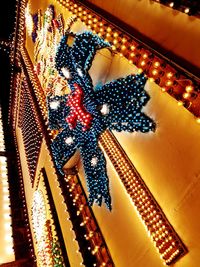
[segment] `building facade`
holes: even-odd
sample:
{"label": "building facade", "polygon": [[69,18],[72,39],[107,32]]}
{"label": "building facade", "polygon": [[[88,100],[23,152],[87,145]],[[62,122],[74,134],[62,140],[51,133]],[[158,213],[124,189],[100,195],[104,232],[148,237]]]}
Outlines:
{"label": "building facade", "polygon": [[[1,266],[56,266],[77,266],[158,267],[164,264],[179,267],[197,267],[200,259],[199,250],[199,189],[200,105],[199,84],[198,41],[200,37],[197,30],[200,23],[198,13],[191,13],[190,6],[183,5],[178,9],[154,1],[108,1],[64,1],[60,0],[48,1],[20,0],[17,6],[15,33],[11,46],[10,62],[12,66],[9,120],[12,131],[11,137],[16,151],[10,156],[2,149],[1,154],[2,182],[8,168],[9,184],[8,189],[1,183],[2,192],[10,192],[10,212],[12,222],[3,217],[1,223],[8,226],[12,223],[13,236],[10,245],[14,250],[8,248],[8,256],[2,247]],[[2,208],[9,204],[6,198],[2,198]]]}

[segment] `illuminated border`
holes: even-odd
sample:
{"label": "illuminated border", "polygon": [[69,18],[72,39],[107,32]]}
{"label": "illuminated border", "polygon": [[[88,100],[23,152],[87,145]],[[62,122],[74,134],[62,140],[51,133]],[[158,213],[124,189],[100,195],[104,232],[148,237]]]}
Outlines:
{"label": "illuminated border", "polygon": [[29,90],[29,85],[27,81],[25,75],[21,83],[21,87],[19,107],[18,126],[21,130],[25,151],[26,159],[32,185],[33,187],[39,156],[43,136],[42,135],[42,130],[40,121],[38,117],[38,113],[34,101],[33,97],[31,95],[31,90]]}
{"label": "illuminated border", "polygon": [[158,3],[159,3],[168,7],[170,7],[177,10],[190,16],[194,16],[200,18],[200,7],[198,2],[199,2],[198,0],[194,1],[180,0],[149,0]]}
{"label": "illuminated border", "polygon": [[65,174],[65,178],[62,177],[60,180],[62,191],[63,196],[70,215],[73,226],[76,233],[76,238],[79,244],[80,248],[84,261],[83,263],[87,266],[95,266],[104,267],[102,266],[110,267],[114,267],[114,264],[108,248],[98,224],[93,213],[92,208],[88,206],[87,197],[85,193],[79,178],[75,169],[64,169]]}
{"label": "illuminated border", "polygon": [[100,143],[103,147],[113,165],[133,203],[149,234],[162,258],[167,265],[170,265],[187,252],[186,248],[169,222],[166,217],[162,210],[154,198],[150,191],[133,165],[117,141],[114,137],[109,131],[105,131],[100,138]]}
{"label": "illuminated border", "polygon": [[[67,256],[63,257],[63,252],[66,249],[63,243],[63,238],[60,236],[61,232],[59,228],[60,232],[58,236],[57,225],[57,215],[54,207],[52,208],[51,197],[48,192],[46,186],[44,179],[46,174],[43,168],[39,175],[38,184],[33,194],[33,198],[31,212],[31,218],[33,229],[37,254],[37,258],[39,266],[61,266],[59,267],[69,266],[69,262]],[[43,190],[38,187],[40,180],[43,185]]]}
{"label": "illuminated border", "polygon": [[5,244],[1,247],[0,254],[0,265],[8,261],[14,260],[15,256],[15,253],[13,249],[13,233],[11,216],[12,214],[11,209],[10,194],[8,170],[8,159],[7,157],[5,144],[4,135],[5,134],[3,124],[3,117],[1,105],[0,106],[0,194],[1,194],[0,198],[1,220],[0,224],[3,229],[2,233],[1,238],[4,243]]}

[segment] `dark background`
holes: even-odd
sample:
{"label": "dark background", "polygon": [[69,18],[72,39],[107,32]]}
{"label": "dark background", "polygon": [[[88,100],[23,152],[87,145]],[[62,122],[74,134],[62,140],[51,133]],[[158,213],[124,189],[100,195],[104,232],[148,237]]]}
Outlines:
{"label": "dark background", "polygon": [[[2,107],[2,111],[3,115],[4,123],[7,123],[8,109],[9,100],[10,82],[10,78],[11,70],[9,52],[10,54],[9,48],[7,48],[1,45],[0,48],[0,103]],[[14,31],[16,3],[17,2],[12,0],[8,0],[3,2],[3,7],[1,4],[0,11],[0,42],[3,41],[9,42],[8,41],[12,40]],[[4,50],[6,48],[6,52]]]}

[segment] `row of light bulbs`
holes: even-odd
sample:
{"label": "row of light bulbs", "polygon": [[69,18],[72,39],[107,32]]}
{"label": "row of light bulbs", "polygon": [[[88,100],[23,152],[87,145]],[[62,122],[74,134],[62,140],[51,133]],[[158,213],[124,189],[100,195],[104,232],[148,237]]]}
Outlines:
{"label": "row of light bulbs", "polygon": [[8,54],[11,52],[9,52],[10,48],[9,50],[10,46],[10,42],[5,41],[1,40],[0,41],[0,50]]}
{"label": "row of light bulbs", "polygon": [[[149,76],[150,80],[157,82],[160,86],[163,92],[167,92],[178,100],[177,102],[179,106],[183,106],[185,107],[196,116],[197,123],[200,123],[199,93],[196,89],[197,85],[194,85],[193,82],[184,76],[179,74],[175,69],[168,65],[162,60],[155,56],[150,52],[143,48],[139,45],[133,40],[128,42],[128,38],[124,37],[118,32],[109,26],[108,28],[102,26],[106,25],[98,18],[88,13],[84,8],[80,7],[76,4],[70,4],[69,7],[74,10],[84,11],[80,15],[82,14],[86,16],[91,24],[91,18],[94,17],[92,21],[96,23],[99,22],[100,30],[98,34],[102,35],[101,30],[106,31],[111,37],[111,33],[114,38],[113,42],[116,44],[112,46],[114,50],[120,50],[122,56],[126,56],[129,60],[129,62],[134,64],[139,67],[139,72],[143,71]],[[42,108],[43,115],[46,119],[46,108],[44,98],[46,97],[42,93],[38,84],[34,82],[34,87],[37,93],[39,103]],[[30,75],[32,81],[36,81],[33,76],[36,74],[32,71],[32,64],[27,57],[26,52],[22,45],[21,52],[26,63],[28,62],[28,71]],[[69,4],[67,0],[65,5]],[[119,37],[119,42],[116,38]],[[112,40],[107,40],[109,41],[112,43]],[[139,52],[137,48],[137,47],[139,47]],[[178,75],[178,79],[176,78]]]}
{"label": "row of light bulbs", "polygon": [[[14,252],[13,247],[14,247],[12,235],[13,234],[12,229],[10,202],[9,195],[10,197],[9,190],[8,176],[7,163],[7,157],[5,156],[1,156],[0,159],[0,175],[2,183],[2,184],[3,198],[4,202],[2,207],[5,212],[4,212],[3,216],[5,220],[5,225],[4,223],[5,229],[5,240],[7,244],[5,246],[5,253],[3,257],[0,257],[1,259],[6,258],[6,255],[13,255],[14,257]],[[27,218],[28,216],[26,207],[25,202],[25,196],[23,187],[22,176],[20,176],[21,178],[20,184],[21,188],[21,192],[23,207],[24,216],[26,219],[26,223],[25,223],[30,250],[31,255],[34,260],[34,254],[31,237],[29,224]],[[4,137],[4,133],[3,129],[2,120],[1,107],[0,109],[0,140],[1,146],[0,151],[2,152],[6,152],[5,148]],[[19,159],[19,154],[17,154],[18,156],[17,164],[19,169],[20,172],[21,170]],[[15,145],[16,143],[16,138],[15,140]]]}
{"label": "row of light bulbs", "polygon": [[[16,130],[17,112],[19,101],[19,92],[21,85],[20,86],[21,80],[21,73],[14,73],[14,63],[18,63],[20,67],[22,67],[21,60],[21,56],[24,52],[23,47],[24,49],[25,37],[24,39],[25,33],[24,29],[25,27],[25,21],[24,17],[25,9],[27,1],[23,0],[21,2],[17,1],[16,5],[20,5],[19,14],[16,14],[15,23],[15,36],[12,41],[10,45],[11,49],[10,58],[12,68],[11,77],[11,87],[13,87],[17,90],[14,91],[14,97],[10,103],[9,108],[9,113],[13,120],[13,129]],[[21,167],[19,153],[17,151],[18,161],[19,176],[21,180],[20,186],[21,184],[21,190],[23,198],[24,206],[23,204],[25,214],[27,218],[27,211],[24,191],[24,187],[22,177]],[[26,225],[29,238],[29,244],[32,258],[35,260],[35,256],[33,246],[32,240],[30,232],[30,226],[27,219],[27,225]],[[29,59],[28,54],[24,55],[26,58],[26,63],[28,62],[29,67],[25,68],[30,71],[30,67],[29,63],[31,64],[30,57]],[[39,98],[38,102],[44,111],[45,103],[43,107],[44,99]],[[38,90],[36,94],[38,97],[40,90],[39,92],[38,84],[33,84],[34,88],[37,88]],[[35,80],[32,76],[34,75],[34,71],[28,73],[31,78],[31,81]],[[17,149],[17,141],[15,135],[15,143]],[[36,147],[35,150],[39,150]],[[45,117],[45,114],[42,115]]]}
{"label": "row of light bulbs", "polygon": [[[12,124],[13,129],[15,129],[16,128],[17,118],[18,105],[20,97],[20,91],[19,91],[21,80],[21,75],[22,74],[18,73],[16,74],[15,74],[12,80],[13,82],[12,81],[13,88],[15,88],[16,89],[11,92],[13,92],[12,97],[12,105],[11,102],[11,97],[10,99],[9,108],[10,120]],[[12,120],[11,117],[11,113],[12,115]],[[12,106],[12,110],[11,108]]]}
{"label": "row of light bulbs", "polygon": [[[33,261],[36,261],[35,253],[34,252],[32,236],[30,228],[30,225],[28,217],[28,212],[26,203],[26,199],[24,187],[23,176],[22,171],[20,158],[17,141],[16,134],[14,134],[14,140],[15,145],[16,149],[17,162],[18,176],[20,180],[19,182],[20,184],[20,194],[22,198],[23,208],[24,217],[26,218],[25,222],[25,226],[26,232],[28,239],[28,243],[31,259],[32,257]],[[14,129],[14,133],[15,133],[15,128],[12,129]]]}
{"label": "row of light bulbs", "polygon": [[102,237],[101,233],[98,229],[95,221],[88,205],[82,189],[76,176],[74,175],[66,175],[65,180],[67,184],[66,188],[67,188],[70,195],[73,199],[73,205],[76,209],[76,214],[80,217],[82,221],[80,224],[81,227],[84,227],[86,233],[84,236],[85,239],[89,241],[90,246],[89,244],[88,250],[92,252],[90,253],[95,256],[96,256],[96,263],[92,265],[95,266],[99,266],[101,267],[106,266],[110,267],[114,266],[112,262],[112,260],[105,244]]}
{"label": "row of light bulbs", "polygon": [[195,16],[200,17],[200,7],[199,2],[198,0],[194,1],[176,0],[151,0],[149,1],[153,1],[175,9],[188,15],[192,15]]}
{"label": "row of light bulbs", "polygon": [[21,53],[20,52],[21,46],[22,48],[25,41],[24,35],[25,37],[25,30],[24,32],[25,27],[24,16],[26,4],[26,0],[17,0],[16,3],[15,13],[14,24],[13,36],[11,40],[10,41],[10,63],[11,67],[10,84],[10,91],[14,94],[15,94],[13,98],[10,98],[9,107],[9,118],[12,123],[13,127],[15,127],[16,117],[14,117],[13,110],[15,113],[16,109],[16,96],[17,90],[14,90],[14,88],[18,88],[19,84],[19,72],[18,74],[14,73],[14,65],[16,64],[20,64]]}
{"label": "row of light bulbs", "polygon": [[25,62],[27,72],[31,82],[33,89],[34,87],[35,96],[36,94],[38,104],[40,108],[40,110],[42,114],[43,118],[47,120],[47,114],[46,101],[46,97],[43,90],[42,89],[37,76],[35,72],[33,70],[33,65],[30,58],[29,57],[27,50],[23,47],[21,50],[21,54],[24,62]]}
{"label": "row of light bulbs", "polygon": [[[1,227],[5,226],[4,227],[4,232],[3,230],[5,243],[4,246],[4,251],[3,255],[0,255],[0,264],[8,261],[11,259],[9,258],[12,254],[14,257],[13,244],[12,231],[11,222],[11,218],[10,201],[9,196],[10,198],[9,187],[8,179],[7,162],[7,157],[5,156],[0,156],[0,179],[1,183],[0,190],[0,194],[2,197],[2,202],[1,204],[3,209],[3,213],[1,217],[2,224]],[[0,150],[1,152],[5,152],[4,132],[3,125],[2,116],[1,105],[0,107]]]}
{"label": "row of light bulbs", "polygon": [[24,79],[22,84],[21,85],[20,104],[20,108],[19,106],[20,111],[18,123],[18,127],[21,128],[24,146],[25,148],[27,162],[31,180],[32,184],[34,183],[35,173],[42,140],[42,130],[40,126],[41,125],[39,120],[37,111],[36,110],[35,103],[33,102],[29,87],[28,86],[26,79]]}
{"label": "row of light bulbs", "polygon": [[184,246],[174,230],[167,220],[163,212],[153,197],[141,178],[132,165],[128,159],[127,159],[112,135],[109,131],[105,131],[101,136],[100,142],[111,161],[123,183],[137,211],[153,241],[164,262],[168,265],[172,263],[177,259],[183,255],[186,251]]}
{"label": "row of light bulbs", "polygon": [[[37,254],[37,262],[38,266],[49,266],[47,267],[53,266],[56,264],[61,267],[64,267],[62,252],[58,239],[53,217],[52,212],[48,203],[46,203],[45,194],[47,194],[45,184],[42,180],[45,193],[42,190],[38,189],[34,192],[34,199],[31,212],[31,216],[34,234],[35,234],[35,243]],[[56,249],[57,255],[54,254],[54,246],[57,245]],[[43,178],[42,171],[39,176],[41,180]]]}

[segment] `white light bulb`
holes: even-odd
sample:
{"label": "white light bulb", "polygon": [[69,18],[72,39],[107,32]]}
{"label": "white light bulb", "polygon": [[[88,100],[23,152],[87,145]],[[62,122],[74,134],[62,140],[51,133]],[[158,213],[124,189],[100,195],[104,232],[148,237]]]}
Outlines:
{"label": "white light bulb", "polygon": [[98,161],[98,158],[97,157],[93,157],[91,160],[91,164],[93,167],[97,165]]}
{"label": "white light bulb", "polygon": [[68,137],[65,139],[65,143],[69,145],[73,143],[74,142],[72,137]]}
{"label": "white light bulb", "polygon": [[58,101],[52,101],[50,104],[50,108],[56,110],[60,104],[60,102]]}
{"label": "white light bulb", "polygon": [[77,68],[77,72],[80,77],[83,77],[83,73],[81,69],[79,68]]}
{"label": "white light bulb", "polygon": [[64,69],[64,66],[61,70],[66,79],[70,79],[71,77],[69,70],[65,67]]}
{"label": "white light bulb", "polygon": [[109,106],[107,104],[103,104],[103,105],[101,109],[102,110],[100,110],[103,115],[107,115],[109,112]]}

